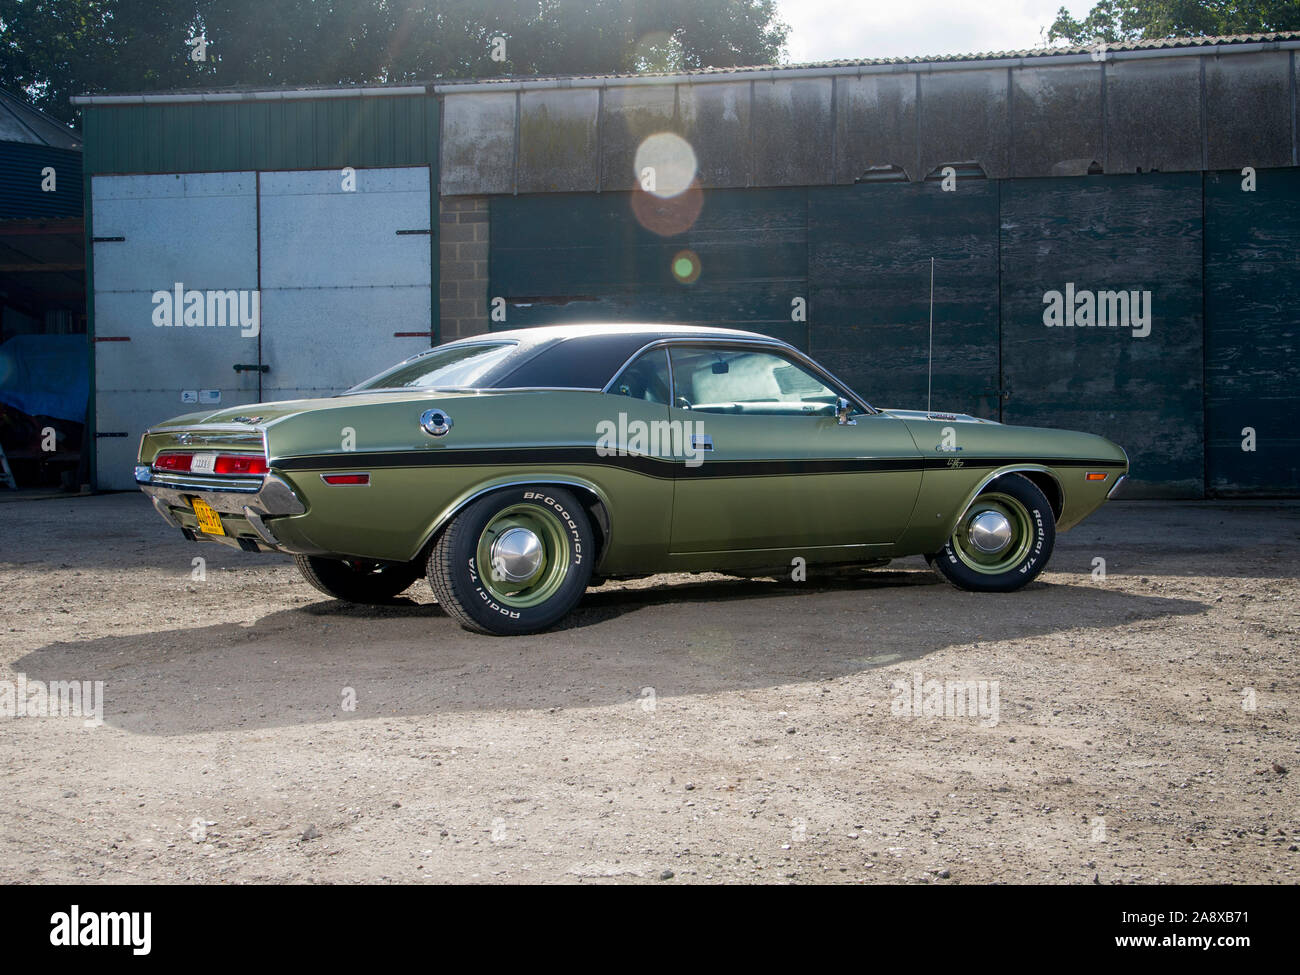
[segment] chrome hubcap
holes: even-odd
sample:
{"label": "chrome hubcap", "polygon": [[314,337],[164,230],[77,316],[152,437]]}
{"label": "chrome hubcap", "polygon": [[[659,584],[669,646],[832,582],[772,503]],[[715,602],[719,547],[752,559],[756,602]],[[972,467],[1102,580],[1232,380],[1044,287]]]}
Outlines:
{"label": "chrome hubcap", "polygon": [[544,554],[542,542],[533,531],[521,527],[512,527],[505,531],[493,541],[491,548],[492,568],[493,572],[507,581],[516,583],[528,580],[536,574],[542,565]]}
{"label": "chrome hubcap", "polygon": [[972,545],[981,552],[987,554],[995,554],[1005,549],[1012,540],[1013,532],[1009,520],[997,511],[983,511],[970,522],[967,535]]}

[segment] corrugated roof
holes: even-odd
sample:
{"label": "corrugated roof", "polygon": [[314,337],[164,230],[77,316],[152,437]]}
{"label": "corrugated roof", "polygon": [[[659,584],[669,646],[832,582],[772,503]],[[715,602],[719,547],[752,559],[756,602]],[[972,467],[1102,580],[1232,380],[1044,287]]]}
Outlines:
{"label": "corrugated roof", "polygon": [[[168,96],[253,94],[259,92],[298,93],[308,98],[314,93],[347,91],[364,89],[378,93],[414,90],[419,87],[498,84],[506,86],[529,82],[591,83],[607,79],[703,77],[751,73],[756,74],[793,71],[835,70],[940,64],[993,62],[1011,60],[1088,56],[1096,52],[1097,44],[1035,48],[990,52],[889,58],[841,59],[812,62],[690,69],[661,72],[557,75],[509,75],[472,79],[434,79],[429,81],[382,84],[299,86],[237,86],[181,89],[166,89]],[[1167,50],[1171,53],[1194,53],[1195,49],[1300,42],[1300,31],[1215,36],[1164,38],[1105,44],[1108,54]],[[130,93],[102,93],[99,97],[140,98],[165,92],[134,92]],[[73,100],[79,102],[98,96],[86,95]]]}
{"label": "corrugated roof", "polygon": [[[1004,51],[873,59],[845,59],[806,63],[797,65],[764,65],[741,68],[714,69],[708,68],[689,73],[707,73],[719,71],[768,71],[786,67],[814,68],[818,67],[833,68],[898,64],[914,64],[986,61],[1079,55],[1091,55],[1097,48],[1096,43],[1086,45],[1030,48]],[[1110,52],[1226,46],[1288,41],[1300,41],[1300,31],[1218,36],[1164,38],[1117,43],[1106,42],[1105,49]]]}
{"label": "corrugated roof", "polygon": [[[991,52],[867,59],[841,59],[793,64],[771,64],[736,67],[689,69],[678,71],[629,74],[552,76],[554,81],[563,78],[582,80],[605,78],[725,74],[747,72],[768,72],[792,69],[829,69],[894,65],[919,65],[937,63],[995,61],[1047,57],[1090,55],[1096,50],[1097,44],[1075,46],[1047,47]],[[1119,43],[1106,43],[1105,47],[1108,52],[1178,49],[1300,41],[1300,31],[1218,36],[1165,38]],[[438,84],[513,82],[524,80],[523,76],[503,76],[479,79],[439,81]]]}
{"label": "corrugated roof", "polygon": [[0,89],[0,141],[33,144],[80,151],[83,143],[73,130],[28,104],[4,89]]}

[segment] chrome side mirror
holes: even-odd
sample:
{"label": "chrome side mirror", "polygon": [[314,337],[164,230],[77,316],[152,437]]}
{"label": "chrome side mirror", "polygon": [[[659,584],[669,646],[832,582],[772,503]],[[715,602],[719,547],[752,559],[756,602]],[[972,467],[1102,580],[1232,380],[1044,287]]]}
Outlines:
{"label": "chrome side mirror", "polygon": [[856,420],[850,418],[851,412],[851,406],[849,402],[846,398],[841,397],[837,399],[835,412],[836,420],[839,425],[856,425]]}

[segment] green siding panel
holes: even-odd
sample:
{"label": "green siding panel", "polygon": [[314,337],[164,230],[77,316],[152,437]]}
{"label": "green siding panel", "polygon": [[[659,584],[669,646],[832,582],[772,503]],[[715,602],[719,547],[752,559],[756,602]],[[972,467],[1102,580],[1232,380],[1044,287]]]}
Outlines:
{"label": "green siding panel", "polygon": [[[80,152],[36,144],[13,142],[0,142],[0,220],[45,217],[81,217],[83,210],[82,183],[82,157]],[[42,191],[42,171],[47,167],[53,167],[56,173],[56,189],[52,192]]]}
{"label": "green siding panel", "polygon": [[299,100],[161,103],[87,107],[84,112],[85,158],[87,173],[150,173],[405,166],[437,164],[438,102],[432,95],[394,95]]}
{"label": "green siding panel", "polygon": [[[1255,191],[1245,193],[1240,171],[1205,175],[1205,257],[1207,490],[1213,495],[1300,495],[1300,327],[1295,310],[1300,306],[1300,276],[1297,272],[1297,256],[1300,252],[1300,170],[1259,170]],[[1243,450],[1243,428],[1255,430],[1255,451]]]}
{"label": "green siding panel", "polygon": [[[665,237],[646,229],[633,213],[633,194],[557,194],[493,198],[491,208],[490,296],[506,298],[507,322],[492,324],[497,330],[583,320],[671,322],[741,328],[770,334],[807,348],[807,325],[791,319],[792,298],[807,297],[807,235],[806,190],[706,190],[698,217],[688,230]],[[672,272],[673,258],[686,249],[698,255],[700,274],[692,283],[679,282]]]}
{"label": "green siding panel", "polygon": [[812,293],[812,352],[834,373],[877,406],[923,410],[926,405],[931,257],[935,258],[934,409],[998,418],[998,188],[993,182],[961,182],[956,192],[943,192],[938,183],[882,184],[821,188],[809,190],[810,285]]}
{"label": "green siding panel", "polygon": [[[1090,431],[1107,437],[1126,449],[1133,463],[1126,496],[1201,497],[1204,489],[1202,262],[1202,190],[1200,173],[1009,181],[1002,185],[1001,282],[1003,379],[1007,394],[1003,415],[1006,422]],[[1125,327],[1046,327],[1044,297],[1048,291],[1064,291],[1068,282],[1080,290],[1151,291],[1151,334],[1141,338]]]}

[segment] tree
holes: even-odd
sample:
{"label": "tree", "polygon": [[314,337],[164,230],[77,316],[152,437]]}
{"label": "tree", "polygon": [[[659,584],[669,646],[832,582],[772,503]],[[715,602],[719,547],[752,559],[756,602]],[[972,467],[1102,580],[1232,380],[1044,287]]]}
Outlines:
{"label": "tree", "polygon": [[1061,7],[1047,34],[1049,41],[1064,40],[1077,45],[1086,45],[1098,40],[1112,43],[1180,36],[1213,36],[1295,30],[1300,29],[1300,0],[1127,0],[1100,0],[1082,20],[1075,20],[1065,7]]}
{"label": "tree", "polygon": [[[56,117],[73,119],[69,96],[82,93],[147,91],[202,87],[363,84],[509,75],[614,73],[775,63],[782,55],[789,28],[777,20],[776,0],[0,0],[0,85],[19,92]],[[191,40],[205,38],[202,60]]]}

